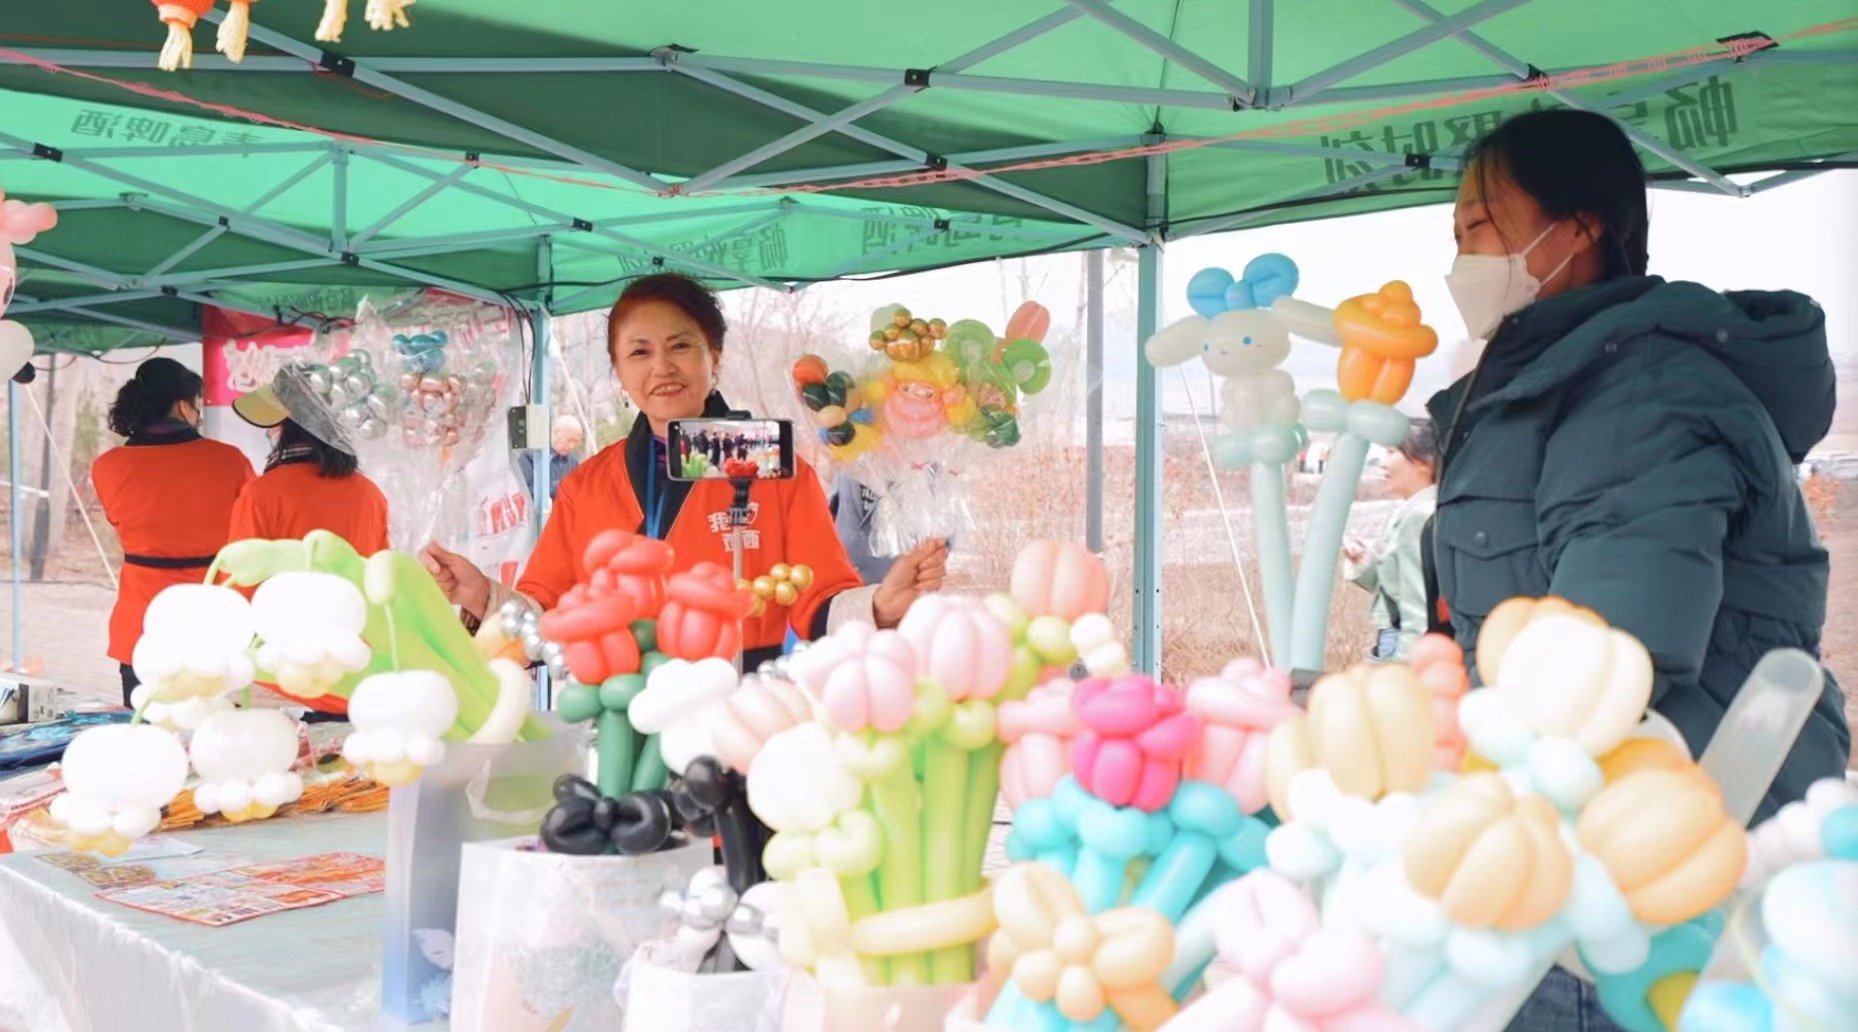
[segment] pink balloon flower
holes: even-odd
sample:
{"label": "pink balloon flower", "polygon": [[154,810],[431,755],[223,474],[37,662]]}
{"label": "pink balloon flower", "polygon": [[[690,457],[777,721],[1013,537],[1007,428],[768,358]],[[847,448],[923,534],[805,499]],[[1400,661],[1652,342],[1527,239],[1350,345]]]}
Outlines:
{"label": "pink balloon flower", "polygon": [[1073,683],[1067,680],[1055,680],[1034,688],[1024,700],[1005,702],[998,707],[998,735],[1007,745],[1002,760],[1000,785],[1010,807],[1016,810],[1028,799],[1049,797],[1058,783],[1071,772],[1072,743],[1083,728],[1072,708]]}
{"label": "pink balloon flower", "polygon": [[1073,709],[1084,729],[1073,746],[1073,772],[1081,787],[1114,806],[1133,806],[1152,813],[1168,805],[1179,782],[1184,758],[1195,746],[1201,735],[1201,720],[1186,711],[1178,693],[1139,674],[1113,679],[1090,679],[1079,684],[1073,693]]}
{"label": "pink balloon flower", "polygon": [[958,596],[936,594],[923,597],[910,607],[897,632],[913,646],[920,663],[920,674],[936,679],[954,702],[990,699],[1003,688],[1010,675],[1014,646],[1005,626],[979,601]]}
{"label": "pink balloon flower", "polygon": [[1168,1032],[1263,1032],[1267,1029],[1293,1029],[1323,1032],[1406,1032],[1417,1027],[1375,1000],[1383,978],[1383,957],[1372,939],[1359,930],[1325,928],[1308,892],[1265,868],[1248,874],[1220,891],[1216,937],[1222,960],[1240,975],[1210,991],[1167,1025]]}
{"label": "pink balloon flower", "polygon": [[869,729],[887,733],[901,730],[914,715],[917,657],[909,642],[893,631],[878,631],[867,624],[851,623],[810,648],[793,663],[799,683],[818,698],[833,726],[852,733]]}
{"label": "pink balloon flower", "polygon": [[38,234],[54,228],[58,220],[58,213],[52,205],[45,203],[28,203],[13,199],[5,199],[4,191],[0,191],[0,243],[23,245],[30,244]]}
{"label": "pink balloon flower", "polygon": [[1268,806],[1266,763],[1270,733],[1278,724],[1299,711],[1290,698],[1291,684],[1286,672],[1265,669],[1257,660],[1243,659],[1229,664],[1219,677],[1199,680],[1187,692],[1187,710],[1203,720],[1206,729],[1197,749],[1187,758],[1185,778],[1219,785],[1232,794],[1243,812],[1253,814]]}
{"label": "pink balloon flower", "polygon": [[1435,767],[1454,772],[1461,768],[1467,744],[1457,718],[1459,702],[1469,688],[1469,678],[1462,650],[1451,638],[1437,634],[1427,634],[1418,639],[1409,651],[1408,663],[1431,694],[1435,735]]}

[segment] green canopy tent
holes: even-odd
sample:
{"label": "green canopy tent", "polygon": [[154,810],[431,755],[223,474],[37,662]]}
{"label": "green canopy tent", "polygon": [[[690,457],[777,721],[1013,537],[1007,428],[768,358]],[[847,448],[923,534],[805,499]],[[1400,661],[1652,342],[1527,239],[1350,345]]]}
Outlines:
{"label": "green canopy tent", "polygon": [[[164,29],[141,0],[14,2],[0,24],[0,182],[13,196],[58,203],[63,223],[21,252],[24,281],[14,308],[49,348],[85,350],[192,335],[201,303],[287,318],[360,288],[433,285],[546,313],[607,305],[625,278],[662,265],[722,284],[796,288],[815,280],[1057,250],[1134,244],[1141,251],[1140,333],[1158,323],[1161,244],[1194,234],[1448,200],[1464,147],[1511,113],[1557,103],[1606,112],[1633,136],[1660,186],[1743,194],[1851,163],[1858,150],[1858,25],[1847,0],[1433,0],[950,0],[916,9],[858,0],[644,5],[591,0],[420,0],[411,30],[369,32],[356,8],[339,44],[313,40],[322,0],[270,0],[256,7],[250,54],[237,66],[210,52],[213,24],[198,27],[193,70],[168,75],[153,68]],[[1144,363],[1139,386],[1136,655],[1146,669],[1159,661],[1159,386]],[[1753,187],[1730,181],[1730,172],[1775,171]]]}

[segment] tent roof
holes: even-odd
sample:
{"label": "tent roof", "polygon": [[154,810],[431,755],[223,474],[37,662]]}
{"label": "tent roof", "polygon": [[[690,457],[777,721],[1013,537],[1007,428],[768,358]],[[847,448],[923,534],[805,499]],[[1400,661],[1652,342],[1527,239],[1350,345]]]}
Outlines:
{"label": "tent roof", "polygon": [[271,0],[256,7],[251,52],[239,67],[210,52],[213,26],[198,27],[194,70],[170,75],[152,68],[163,33],[152,6],[132,0],[62,0],[8,12],[0,49],[0,182],[13,196],[61,201],[65,221],[24,253],[23,315],[52,346],[106,347],[132,332],[190,332],[203,298],[260,311],[348,307],[353,290],[427,284],[573,311],[608,304],[620,280],[660,262],[725,284],[777,285],[1060,249],[1159,239],[1448,199],[1463,147],[1509,114],[1547,103],[1603,109],[1629,128],[1654,175],[1686,188],[1743,192],[1721,173],[1772,168],[1808,175],[1858,154],[1858,25],[1846,0],[1555,0],[1120,0],[944,0],[921,10],[861,0],[638,5],[595,0],[420,0],[410,30],[370,32],[357,0],[340,44],[315,43],[318,0]]}

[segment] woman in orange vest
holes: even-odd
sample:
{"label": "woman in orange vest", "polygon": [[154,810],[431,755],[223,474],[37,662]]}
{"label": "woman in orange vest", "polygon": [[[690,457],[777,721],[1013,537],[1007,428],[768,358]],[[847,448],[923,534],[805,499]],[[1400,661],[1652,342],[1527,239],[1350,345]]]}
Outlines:
{"label": "woman in orange vest", "polygon": [[388,548],[388,503],[382,491],[360,471],[350,443],[334,423],[327,408],[312,397],[299,367],[284,367],[270,385],[236,399],[233,410],[248,423],[273,432],[273,449],[267,460],[264,474],[244,488],[232,513],[231,539],[298,539],[317,529],[340,535],[364,557]]}
{"label": "woman in orange vest", "polygon": [[[672,420],[722,417],[732,410],[716,390],[727,324],[714,294],[698,281],[677,274],[660,274],[637,280],[624,291],[609,315],[609,355],[622,388],[641,414],[625,442],[603,449],[566,478],[515,592],[547,609],[585,574],[581,557],[594,536],[610,528],[642,533],[672,545],[680,569],[709,561],[730,568],[727,540],[734,487],[728,480],[689,482],[669,479],[665,437]],[[755,480],[750,489],[751,522],[743,537],[743,573],[751,580],[779,564],[804,564],[814,569],[815,585],[785,612],[775,607],[744,625],[745,666],[750,669],[780,653],[790,627],[800,639],[817,639],[842,623],[861,621],[894,628],[917,597],[941,588],[946,569],[947,543],[931,540],[899,558],[881,584],[864,586],[848,560],[819,481],[809,464],[796,458],[793,480]],[[509,594],[466,559],[432,544],[422,554],[430,572],[467,617],[476,621],[496,609]]]}
{"label": "woman in orange vest", "polygon": [[132,379],[121,388],[107,415],[110,431],[125,438],[124,446],[106,451],[94,461],[90,476],[107,518],[117,532],[124,554],[117,599],[109,623],[109,656],[120,664],[125,707],[137,682],[131,665],[146,609],[156,594],[172,585],[200,580],[217,552],[228,542],[232,511],[242,489],[255,477],[250,463],[236,447],[201,437],[203,378],[172,359],[159,357],[143,362]]}

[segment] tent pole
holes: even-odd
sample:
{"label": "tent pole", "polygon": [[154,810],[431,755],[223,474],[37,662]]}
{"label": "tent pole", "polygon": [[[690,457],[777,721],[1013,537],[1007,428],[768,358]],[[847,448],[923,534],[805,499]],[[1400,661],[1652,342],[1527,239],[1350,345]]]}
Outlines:
{"label": "tent pole", "polygon": [[1125,14],[1112,9],[1105,0],[1064,0],[1073,8],[1132,40],[1141,46],[1190,71],[1226,92],[1235,104],[1249,107],[1254,104],[1258,92],[1253,85]]}
{"label": "tent pole", "polygon": [[1274,51],[1274,0],[1250,0],[1250,18],[1248,36],[1248,75],[1255,91],[1254,106],[1261,106],[1268,102],[1272,82]]}
{"label": "tent pole", "polygon": [[469,164],[461,164],[443,178],[432,182],[410,198],[371,224],[349,238],[346,249],[352,250],[377,234],[474,170],[477,166]]}
{"label": "tent pole", "polygon": [[[780,292],[787,291],[784,285],[717,266],[679,251],[654,244],[648,241],[621,233],[601,224],[592,224],[588,232],[648,254],[679,262],[693,269],[712,275]],[[574,223],[574,218],[556,210],[492,190],[470,182],[457,182],[450,189],[496,202],[517,210],[548,219]],[[428,179],[443,178],[442,174],[382,153],[367,153],[367,159]]]}
{"label": "tent pole", "polygon": [[[1609,118],[1642,149],[1689,173],[1726,194],[1739,197],[1747,196],[1746,189],[1703,165],[1697,163],[1655,137],[1611,115],[1607,110],[1587,104],[1566,90],[1549,90],[1549,94],[1567,107],[1601,114]],[[1456,39],[1481,56],[1521,79],[1527,79],[1532,72],[1529,65],[1475,33],[1465,30],[1453,34]],[[1392,0],[1404,9],[1433,24],[1445,20],[1445,15],[1422,0]]]}
{"label": "tent pole", "polygon": [[[711,190],[723,191],[908,173],[921,171],[921,164],[900,159],[839,166],[789,170],[736,176],[711,184]],[[1013,161],[1071,154],[1122,149],[1139,145],[1140,137],[1121,136],[982,150],[948,155],[949,159],[970,165],[999,161]]]}
{"label": "tent pole", "polygon": [[[373,69],[366,59],[352,59],[352,80],[400,97],[413,103],[453,117],[491,133],[564,158],[588,169],[612,175],[655,192],[663,192],[666,184],[652,176],[403,81]],[[323,47],[304,43],[286,34],[269,29],[254,22],[249,29],[249,39],[310,63],[305,71],[317,72],[326,51]],[[219,10],[209,10],[205,18],[216,24],[225,16]]]}
{"label": "tent pole", "polygon": [[331,220],[331,250],[340,253],[349,251],[348,208],[348,195],[349,179],[347,174],[349,157],[345,149],[338,145],[331,149],[334,166],[332,211]]}
{"label": "tent pole", "polygon": [[214,226],[207,229],[192,241],[182,247],[147,272],[143,279],[157,277],[169,271],[201,249],[215,241],[228,231],[224,226]]}
{"label": "tent pole", "polygon": [[1096,554],[1103,553],[1104,405],[1103,398],[1104,346],[1104,250],[1092,249],[1086,255],[1087,286],[1086,359],[1087,462],[1086,547]]}
{"label": "tent pole", "polygon": [[1388,43],[1300,80],[1288,88],[1287,104],[1306,104],[1330,87],[1393,61],[1412,52],[1437,42],[1471,26],[1522,5],[1530,0],[1482,0],[1463,11],[1420,28]]}
{"label": "tent pole", "polygon": [[[552,288],[548,285],[554,278],[551,236],[542,236],[536,242],[536,281],[541,284],[535,304],[525,312],[531,323],[531,392],[528,402],[543,405],[543,411],[552,415],[549,354],[552,337],[552,325],[549,313],[553,301]],[[552,504],[552,431],[551,446],[531,455],[530,514],[531,541],[538,541]],[[552,688],[546,664],[535,675],[535,704],[538,711],[552,708]]]}
{"label": "tent pole", "polygon": [[1851,152],[1827,160],[1827,169],[1798,169],[1780,173],[1759,180],[1749,185],[1750,194],[1760,194],[1796,182],[1835,170],[1836,163],[1858,161],[1858,152]]}
{"label": "tent pole", "polygon": [[[1033,228],[1008,224],[996,224],[984,221],[985,216],[963,216],[948,219],[953,229],[969,228],[974,232],[994,235],[1048,240],[1075,239],[1078,227]],[[937,220],[933,218],[815,207],[796,202],[798,214],[814,217],[845,219],[862,222],[879,222],[916,228],[928,228]]]}
{"label": "tent pole", "polygon": [[23,500],[20,482],[21,462],[20,457],[19,384],[9,377],[7,387],[8,410],[9,512],[11,631],[10,667],[18,672],[24,669],[21,562],[23,548],[22,519]]}
{"label": "tent pole", "polygon": [[877,272],[886,270],[881,266],[873,264],[896,254],[905,252],[947,231],[947,227],[934,225],[878,250],[860,255],[828,271],[821,278],[831,280],[855,271]]}
{"label": "tent pole", "polygon": [[[848,106],[830,115],[820,114],[807,120],[809,124],[750,152],[700,174],[680,187],[683,192],[694,194],[701,193],[729,175],[753,167],[827,133],[842,130],[858,119],[893,105],[918,93],[927,86],[904,83]],[[954,73],[983,62],[1076,19],[1077,11],[1059,10],[972,50],[941,63],[936,67]]]}
{"label": "tent pole", "polygon": [[[969,181],[974,185],[1003,194],[1137,243],[1148,239],[1140,230],[1094,214],[1084,209],[984,174]],[[821,112],[783,97],[741,82],[700,65],[685,65],[680,58],[684,55],[667,52],[668,68],[743,98],[807,121],[815,121],[829,117]],[[837,127],[840,134],[911,160],[927,164],[933,157],[924,150],[851,124]],[[945,167],[953,172],[968,171],[967,167],[950,160]]]}
{"label": "tent pole", "polygon": [[[1137,354],[1137,412],[1135,430],[1135,485],[1133,657],[1135,670],[1158,677],[1162,667],[1162,544],[1161,523],[1163,439],[1162,395],[1158,371],[1148,360],[1142,346],[1161,324],[1162,255],[1158,242],[1138,248],[1138,303],[1135,347]],[[1148,220],[1159,238],[1166,218],[1167,156],[1157,154],[1145,158]]]}

